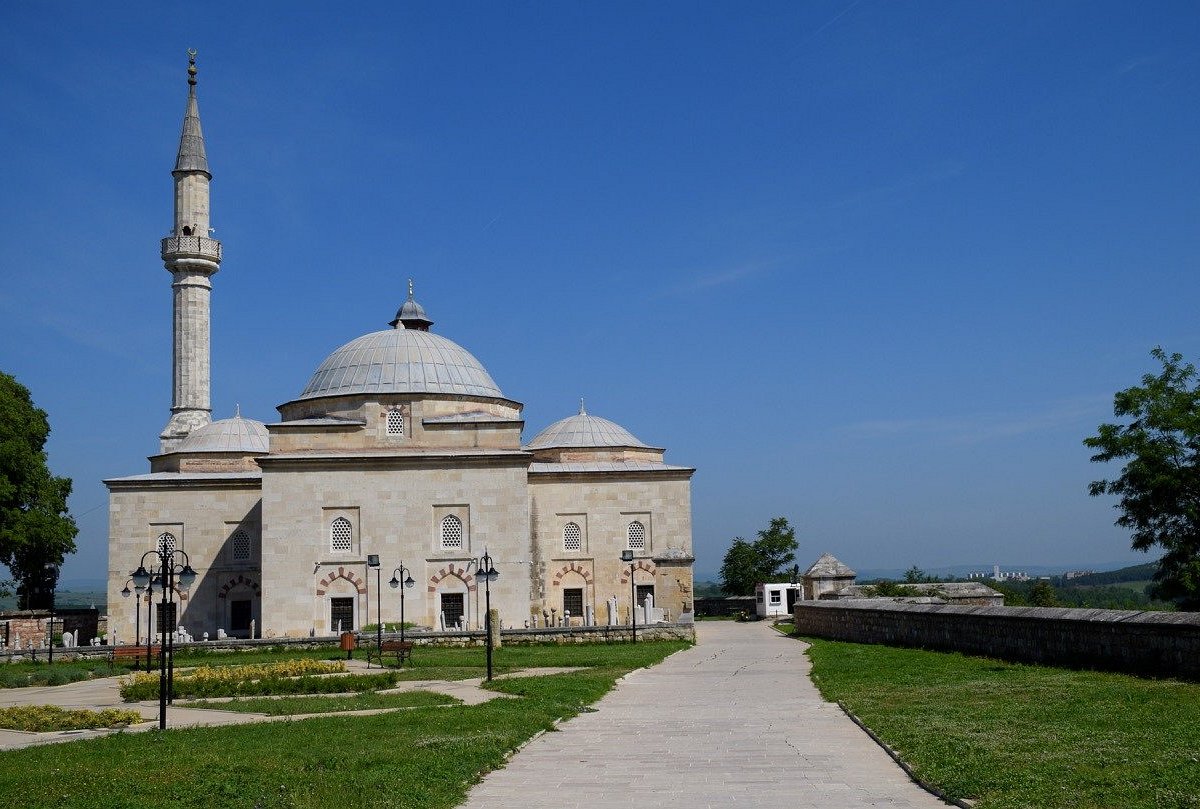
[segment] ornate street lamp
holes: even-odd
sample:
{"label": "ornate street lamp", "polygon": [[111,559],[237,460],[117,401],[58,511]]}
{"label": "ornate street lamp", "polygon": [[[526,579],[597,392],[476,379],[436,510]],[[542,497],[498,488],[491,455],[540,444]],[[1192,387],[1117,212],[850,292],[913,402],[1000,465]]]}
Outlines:
{"label": "ornate street lamp", "polygon": [[[120,593],[124,598],[128,598],[136,590],[137,596],[135,603],[135,639],[133,645],[135,652],[135,671],[140,671],[140,658],[136,653],[140,643],[140,609],[143,587],[134,581],[135,590],[131,592],[129,585],[130,579],[126,583],[123,589]],[[147,665],[149,669],[149,661]]]}
{"label": "ornate street lamp", "polygon": [[621,554],[621,561],[630,563],[631,601],[631,610],[632,642],[636,643],[637,639],[636,628],[636,612],[637,608],[636,585],[634,578],[635,567],[634,566],[634,551],[631,549],[624,549]]}
{"label": "ornate street lamp", "polygon": [[[159,628],[161,636],[160,663],[159,729],[166,730],[166,709],[169,700],[173,701],[173,634],[177,626],[176,603],[170,600],[176,578],[182,588],[189,588],[198,574],[190,565],[188,555],[183,550],[168,548],[165,543],[156,550],[147,551],[142,557],[138,567],[132,575],[135,585],[150,586],[151,574],[144,565],[147,556],[157,557],[158,566],[154,573],[159,579],[162,591]],[[182,564],[177,561],[177,557],[182,557]]]}
{"label": "ornate street lamp", "polygon": [[[380,557],[374,553],[367,556],[367,567],[376,569],[377,577],[377,653],[382,654],[382,631],[381,608],[381,574]],[[367,608],[369,617],[369,595],[368,597]]]}
{"label": "ornate street lamp", "polygon": [[482,579],[485,585],[485,620],[487,680],[491,681],[493,677],[493,667],[492,663],[493,655],[491,639],[490,588],[490,583],[498,579],[499,573],[494,567],[492,559],[485,548],[484,554],[477,560],[471,560],[466,568],[470,570],[473,565],[476,569],[476,579]]}
{"label": "ornate street lamp", "polygon": [[[401,565],[394,570],[393,576],[388,583],[394,589],[400,589],[401,610],[400,611],[400,639],[403,643],[405,639],[405,590],[414,587],[415,581],[411,576],[411,571],[407,570],[401,561]],[[405,577],[402,582],[400,577]]]}
{"label": "ornate street lamp", "polygon": [[48,656],[48,663],[53,664],[53,655],[54,643],[53,636],[55,601],[55,593],[58,574],[58,566],[52,562],[48,562],[43,566],[50,581],[50,589],[49,610],[50,614],[47,634]]}

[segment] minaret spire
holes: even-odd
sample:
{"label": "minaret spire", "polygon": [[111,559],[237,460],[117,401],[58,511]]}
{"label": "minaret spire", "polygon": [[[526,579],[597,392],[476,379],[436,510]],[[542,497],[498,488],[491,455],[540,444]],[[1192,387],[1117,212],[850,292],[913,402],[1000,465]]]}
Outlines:
{"label": "minaret spire", "polygon": [[182,128],[178,153],[174,171],[202,171],[210,177],[196,96],[197,72],[195,60],[197,52],[190,48],[188,74],[189,93]]}
{"label": "minaret spire", "polygon": [[211,422],[210,387],[210,307],[211,277],[220,269],[221,243],[211,237],[210,216],[210,184],[212,176],[209,170],[196,95],[197,74],[195,49],[189,49],[188,82],[189,87],[177,157],[172,174],[174,181],[174,225],[172,233],[161,241],[161,258],[173,277],[173,396],[170,420],[160,436],[160,452],[169,452],[193,430]]}

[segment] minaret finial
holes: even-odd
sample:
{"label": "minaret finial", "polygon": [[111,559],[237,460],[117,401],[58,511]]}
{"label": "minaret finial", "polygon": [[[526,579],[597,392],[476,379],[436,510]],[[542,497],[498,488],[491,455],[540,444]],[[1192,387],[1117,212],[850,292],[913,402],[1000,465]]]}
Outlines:
{"label": "minaret finial", "polygon": [[188,84],[193,88],[197,83],[197,74],[196,61],[197,51],[193,48],[189,48],[188,51],[189,60],[188,75]]}
{"label": "minaret finial", "polygon": [[581,396],[580,401],[579,415],[587,415],[584,402],[584,398]]}

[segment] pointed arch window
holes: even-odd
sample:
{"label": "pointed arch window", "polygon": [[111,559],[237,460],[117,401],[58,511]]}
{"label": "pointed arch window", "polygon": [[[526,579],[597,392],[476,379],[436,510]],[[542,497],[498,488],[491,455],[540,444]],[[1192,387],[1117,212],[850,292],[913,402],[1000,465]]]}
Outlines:
{"label": "pointed arch window", "polygon": [[332,521],[329,531],[330,551],[334,553],[349,553],[353,546],[353,530],[350,521],[341,516]]}
{"label": "pointed arch window", "polygon": [[646,544],[646,537],[645,526],[640,521],[634,520],[628,524],[627,531],[627,545],[629,549],[637,551],[645,550]]}
{"label": "pointed arch window", "polygon": [[581,540],[582,536],[580,526],[574,522],[568,522],[563,528],[563,546],[565,551],[577,551],[581,550]]}
{"label": "pointed arch window", "polygon": [[455,550],[462,549],[463,545],[463,531],[462,522],[456,515],[447,515],[441,522],[441,547],[445,550]]}

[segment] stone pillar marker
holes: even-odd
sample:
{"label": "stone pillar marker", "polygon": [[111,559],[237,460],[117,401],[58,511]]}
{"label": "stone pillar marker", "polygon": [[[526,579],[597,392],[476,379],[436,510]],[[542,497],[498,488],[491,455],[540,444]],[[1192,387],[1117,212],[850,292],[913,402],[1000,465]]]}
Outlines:
{"label": "stone pillar marker", "polygon": [[501,629],[499,610],[493,607],[488,614],[488,633],[487,642],[493,650],[501,647],[501,642],[500,627]]}

